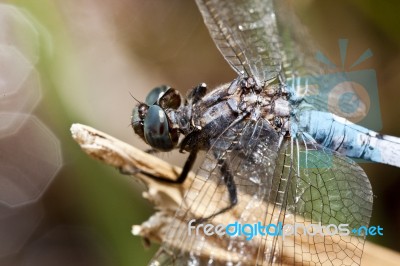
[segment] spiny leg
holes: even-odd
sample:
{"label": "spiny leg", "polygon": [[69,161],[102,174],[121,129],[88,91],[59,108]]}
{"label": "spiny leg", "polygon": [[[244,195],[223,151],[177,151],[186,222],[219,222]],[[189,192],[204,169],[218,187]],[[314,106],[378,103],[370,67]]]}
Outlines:
{"label": "spiny leg", "polygon": [[177,180],[176,179],[174,183],[181,184],[186,180],[188,174],[193,166],[194,163],[196,159],[198,150],[196,149],[192,149],[185,163],[181,173]]}
{"label": "spiny leg", "polygon": [[211,219],[231,209],[236,205],[238,201],[237,194],[237,188],[232,174],[227,163],[222,159],[218,161],[221,166],[220,170],[223,177],[224,182],[227,188],[229,196],[229,201],[230,201],[228,206],[221,209],[217,212],[207,217],[199,218],[201,219],[196,220],[197,225],[198,224]]}
{"label": "spiny leg", "polygon": [[192,101],[192,104],[194,104],[200,100],[202,98],[203,98],[206,93],[207,89],[207,87],[205,83],[201,83],[198,85],[190,91],[188,95],[188,99]]}
{"label": "spiny leg", "polygon": [[[182,184],[186,179],[191,169],[192,168],[197,156],[198,149],[192,149],[189,155],[179,176],[176,180],[171,180],[159,177],[135,168],[131,168],[127,169],[126,167],[124,168],[119,168],[120,173],[126,175],[144,174],[145,175],[155,180],[166,183],[175,184]],[[153,149],[151,153],[149,154],[156,153],[159,151]]]}
{"label": "spiny leg", "polygon": [[185,163],[181,173],[180,173],[179,177],[175,180],[171,180],[158,177],[151,174],[141,171],[139,172],[155,180],[166,183],[173,184],[182,184],[186,179],[196,159],[198,150],[192,150],[190,153],[188,158]]}

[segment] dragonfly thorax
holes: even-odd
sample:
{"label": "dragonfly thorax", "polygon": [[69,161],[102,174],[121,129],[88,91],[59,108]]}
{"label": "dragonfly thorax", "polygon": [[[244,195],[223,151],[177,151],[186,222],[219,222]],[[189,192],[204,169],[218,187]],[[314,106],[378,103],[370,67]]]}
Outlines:
{"label": "dragonfly thorax", "polygon": [[264,87],[259,86],[250,78],[243,78],[239,77],[229,84],[225,84],[218,87],[204,97],[191,107],[191,116],[189,119],[192,127],[207,132],[207,137],[213,139],[217,137],[227,128],[233,123],[239,119],[247,120],[251,119],[254,120],[263,119],[268,121],[277,132],[285,135],[289,130],[289,119],[290,111],[289,104],[286,93],[282,92],[280,84],[270,84]]}
{"label": "dragonfly thorax", "polygon": [[168,151],[179,146],[178,144],[180,135],[186,136],[197,132],[202,140],[197,148],[205,150],[209,148],[209,142],[217,137],[236,120],[261,119],[267,120],[276,131],[282,134],[287,134],[290,110],[286,95],[280,88],[279,84],[271,84],[264,87],[258,86],[253,79],[239,77],[232,82],[220,86],[206,95],[206,85],[203,83],[191,90],[185,100],[178,91],[166,86],[161,86],[153,89],[146,98],[146,102],[138,104],[133,111],[131,124],[137,134],[153,148],[162,151]]}

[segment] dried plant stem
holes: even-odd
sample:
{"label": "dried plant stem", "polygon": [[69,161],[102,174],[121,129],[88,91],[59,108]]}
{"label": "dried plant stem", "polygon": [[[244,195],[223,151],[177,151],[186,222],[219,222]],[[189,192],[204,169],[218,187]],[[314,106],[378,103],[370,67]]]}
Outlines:
{"label": "dried plant stem", "polygon": [[[131,232],[135,235],[139,235],[146,239],[157,242],[162,242],[165,237],[168,227],[169,222],[173,219],[175,212],[182,202],[184,194],[196,176],[191,172],[186,181],[180,185],[173,184],[166,182],[162,182],[162,180],[175,180],[179,175],[181,169],[140,150],[113,137],[88,126],[77,124],[71,125],[71,132],[74,139],[88,155],[109,165],[120,169],[123,173],[127,173],[132,175],[147,186],[147,191],[143,193],[143,197],[153,203],[158,211],[145,222],[141,225],[134,225]],[[400,254],[366,241],[361,265],[398,265],[400,258]],[[224,250],[221,250],[221,256],[225,256]],[[157,178],[150,178],[149,176]]]}

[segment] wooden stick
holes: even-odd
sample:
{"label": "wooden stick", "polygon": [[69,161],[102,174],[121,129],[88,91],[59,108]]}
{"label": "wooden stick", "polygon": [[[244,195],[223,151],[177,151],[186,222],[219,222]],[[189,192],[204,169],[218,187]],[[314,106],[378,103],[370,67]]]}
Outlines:
{"label": "wooden stick", "polygon": [[[162,181],[175,180],[179,175],[181,169],[127,144],[113,137],[88,126],[74,123],[71,127],[71,132],[74,139],[88,155],[109,165],[118,168],[121,172],[131,174],[147,186],[147,191],[143,193],[143,197],[153,203],[158,210],[157,212],[141,225],[134,225],[131,232],[148,240],[159,242],[163,242],[167,233],[169,223],[171,222],[177,209],[183,201],[183,196],[196,176],[190,172],[187,179],[183,184],[177,185]],[[385,248],[376,245],[370,242],[366,242],[362,260],[362,265],[397,265],[400,260],[400,254]],[[210,245],[207,251],[207,244],[203,250],[214,254],[221,254],[221,261],[226,257],[232,258],[232,254],[227,254],[227,250],[215,250],[215,245]],[[221,221],[237,217],[224,217],[220,216]],[[230,211],[227,215],[235,216]],[[151,177],[156,177],[158,181]]]}

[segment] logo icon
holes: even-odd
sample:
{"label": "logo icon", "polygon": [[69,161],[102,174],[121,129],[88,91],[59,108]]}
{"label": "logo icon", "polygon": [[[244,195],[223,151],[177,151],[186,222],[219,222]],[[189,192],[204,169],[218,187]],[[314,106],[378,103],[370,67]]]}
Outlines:
{"label": "logo icon", "polygon": [[316,58],[325,68],[324,74],[313,77],[307,77],[301,78],[308,86],[314,88],[304,95],[306,101],[317,107],[320,111],[329,112],[344,118],[356,124],[375,131],[382,130],[382,123],[380,111],[378,90],[376,72],[372,69],[354,70],[354,68],[373,56],[372,52],[369,48],[361,54],[356,61],[347,68],[346,60],[348,44],[348,39],[339,39],[339,46],[341,61],[341,66],[339,67],[332,63],[323,53],[319,52],[316,54]]}
{"label": "logo icon", "polygon": [[[320,63],[320,68],[316,69],[313,75],[303,76],[297,77],[289,81],[290,86],[305,103],[311,105],[318,111],[334,114],[343,118],[353,123],[378,132],[382,127],[376,73],[374,69],[357,69],[355,68],[372,56],[372,52],[369,48],[361,54],[356,61],[352,63],[349,68],[346,62],[348,43],[348,39],[339,39],[339,45],[341,64],[340,68],[333,63],[322,52],[317,52],[316,58]],[[304,152],[300,152],[299,161],[301,168],[330,168],[333,159],[329,159],[330,155],[318,150],[308,150]],[[358,162],[362,162],[364,160],[354,159]]]}

